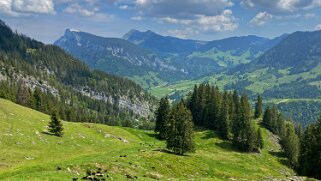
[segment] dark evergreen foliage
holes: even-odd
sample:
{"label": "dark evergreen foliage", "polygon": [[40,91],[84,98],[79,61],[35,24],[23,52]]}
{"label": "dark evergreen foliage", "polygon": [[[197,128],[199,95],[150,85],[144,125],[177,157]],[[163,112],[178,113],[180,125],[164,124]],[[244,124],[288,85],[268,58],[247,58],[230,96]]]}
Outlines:
{"label": "dark evergreen foliage", "polygon": [[51,120],[48,125],[48,131],[52,134],[56,136],[61,137],[63,136],[63,125],[61,121],[60,119],[59,121],[59,117],[57,111],[54,109],[52,112],[51,116]]}
{"label": "dark evergreen foliage", "polygon": [[169,131],[166,139],[167,147],[168,149],[172,150],[176,154],[183,155],[187,152],[193,152],[195,149],[194,143],[192,138],[193,134],[193,126],[192,115],[190,111],[186,108],[185,103],[182,101],[172,109],[171,112],[169,119]]}
{"label": "dark evergreen foliage", "polygon": [[321,172],[320,168],[321,162],[321,146],[320,142],[321,138],[321,115],[315,124],[313,124],[309,125],[306,129],[302,137],[300,147],[299,164],[299,168],[298,170],[301,175],[304,175],[309,177],[313,177],[317,179],[321,179]]}
{"label": "dark evergreen foliage", "polygon": [[169,101],[167,97],[160,99],[160,101],[159,106],[156,112],[156,116],[155,114],[156,119],[155,132],[158,133],[158,137],[161,139],[163,139],[167,138],[168,130],[169,119],[170,113],[170,105]]}
{"label": "dark evergreen foliage", "polygon": [[254,117],[257,118],[261,117],[262,115],[263,110],[262,106],[263,108],[262,97],[259,95],[258,94],[257,101],[255,104],[255,112]]}
{"label": "dark evergreen foliage", "polygon": [[262,135],[258,135],[258,132],[253,123],[251,119],[251,109],[247,95],[243,95],[241,101],[238,95],[237,91],[230,92],[226,91],[222,92],[216,87],[211,86],[207,84],[202,84],[198,86],[195,86],[193,91],[188,99],[187,104],[192,113],[193,119],[195,125],[211,129],[217,131],[220,136],[224,139],[229,140],[233,138],[233,142],[236,147],[243,151],[250,151],[248,152],[258,151],[263,145],[261,139],[260,141]]}

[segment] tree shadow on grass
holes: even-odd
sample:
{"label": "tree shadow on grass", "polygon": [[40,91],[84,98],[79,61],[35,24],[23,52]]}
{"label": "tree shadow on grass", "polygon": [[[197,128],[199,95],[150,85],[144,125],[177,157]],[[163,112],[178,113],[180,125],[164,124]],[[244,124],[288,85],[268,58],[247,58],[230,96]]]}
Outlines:
{"label": "tree shadow on grass", "polygon": [[55,135],[46,131],[42,131],[41,133],[46,135],[55,136]]}
{"label": "tree shadow on grass", "polygon": [[152,150],[155,151],[165,153],[174,155],[178,156],[187,157],[190,156],[185,154],[183,155],[175,154],[174,152],[166,149],[154,149],[156,150]]}
{"label": "tree shadow on grass", "polygon": [[158,137],[156,133],[145,133],[147,136],[158,139]]}
{"label": "tree shadow on grass", "polygon": [[220,148],[225,150],[228,151],[241,152],[241,151],[235,148],[230,141],[221,141],[223,142],[215,143],[216,146],[220,147]]}
{"label": "tree shadow on grass", "polygon": [[210,139],[213,138],[218,136],[212,131],[207,130],[204,136],[200,138],[203,139]]}
{"label": "tree shadow on grass", "polygon": [[268,153],[273,156],[277,158],[277,159],[281,164],[291,168],[292,166],[288,159],[286,157],[285,153],[282,151],[269,151]]}

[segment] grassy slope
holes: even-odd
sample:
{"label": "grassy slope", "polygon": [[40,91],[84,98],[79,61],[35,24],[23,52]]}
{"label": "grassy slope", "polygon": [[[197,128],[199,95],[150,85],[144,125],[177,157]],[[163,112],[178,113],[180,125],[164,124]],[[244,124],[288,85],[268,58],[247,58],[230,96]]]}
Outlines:
{"label": "grassy slope", "polygon": [[[136,176],[141,180],[149,180],[153,177],[160,177],[164,179],[178,178],[182,179],[211,180],[256,180],[264,178],[283,178],[287,174],[291,176],[294,172],[280,163],[281,159],[271,155],[268,151],[279,152],[279,146],[273,142],[265,128],[263,132],[265,147],[262,154],[254,154],[240,153],[232,149],[230,143],[222,141],[212,131],[196,131],[195,138],[197,151],[184,157],[152,150],[165,147],[165,143],[155,139],[153,133],[132,129],[85,123],[74,123],[64,122],[65,136],[61,138],[42,133],[49,121],[49,116],[15,104],[0,98],[0,180],[70,180],[74,177],[83,177],[87,169],[93,169],[97,166],[108,170],[109,176],[116,180],[126,180],[125,174]],[[130,143],[125,143],[117,139],[119,137],[126,139]],[[117,138],[105,137],[105,134],[115,135]],[[63,167],[61,171],[56,171],[57,166]],[[120,155],[127,155],[127,158],[120,158]]]}

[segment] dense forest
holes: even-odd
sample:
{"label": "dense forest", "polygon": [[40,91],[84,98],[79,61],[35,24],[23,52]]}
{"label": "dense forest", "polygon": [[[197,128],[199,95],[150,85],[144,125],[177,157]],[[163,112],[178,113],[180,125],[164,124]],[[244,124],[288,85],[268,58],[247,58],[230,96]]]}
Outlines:
{"label": "dense forest", "polygon": [[[221,138],[231,142],[239,151],[246,152],[260,152],[260,149],[264,147],[262,136],[261,127],[265,127],[278,137],[279,142],[288,161],[286,164],[290,167],[296,169],[299,174],[305,175],[310,177],[321,178],[320,171],[318,166],[321,162],[320,145],[316,140],[321,139],[321,116],[316,124],[312,124],[303,131],[301,125],[295,125],[290,119],[285,119],[279,111],[276,105],[267,106],[263,112],[263,101],[261,96],[258,96],[255,104],[254,109],[252,109],[247,96],[245,92],[240,96],[237,91],[221,91],[216,87],[205,84],[198,85],[200,86],[195,85],[194,91],[190,93],[187,99],[171,105],[167,97],[162,98],[159,103],[159,106],[156,112],[156,124],[155,131],[160,139],[166,139],[167,147],[177,154],[184,154],[185,152],[194,151],[194,144],[191,138],[193,135],[193,126],[199,127],[216,131]],[[172,146],[175,141],[176,146]]]}
{"label": "dense forest", "polygon": [[[99,71],[91,70],[83,63],[67,54],[58,47],[50,45],[46,45],[14,32],[1,21],[0,22],[0,97],[8,99],[20,104],[30,107],[45,113],[51,113],[52,108],[56,108],[61,118],[70,121],[103,123],[113,125],[132,126],[136,119],[146,120],[151,115],[156,99],[135,83],[127,79],[109,75]],[[141,123],[147,128],[152,126],[150,122],[142,121]],[[122,100],[123,104],[119,104]]]}

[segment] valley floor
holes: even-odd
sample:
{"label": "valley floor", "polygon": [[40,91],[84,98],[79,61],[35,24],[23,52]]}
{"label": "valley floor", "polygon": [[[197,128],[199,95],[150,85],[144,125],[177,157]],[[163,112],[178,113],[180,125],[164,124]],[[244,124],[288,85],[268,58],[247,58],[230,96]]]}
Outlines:
{"label": "valley floor", "polygon": [[95,170],[99,168],[106,172],[104,177],[109,176],[107,180],[126,180],[128,176],[135,177],[139,180],[151,180],[155,179],[166,180],[267,180],[288,178],[293,176],[294,172],[283,164],[287,161],[282,157],[277,140],[272,134],[263,128],[264,143],[265,147],[260,154],[240,153],[232,148],[230,143],[219,139],[213,131],[199,130],[195,132],[196,152],[183,156],[178,156],[164,151],[165,143],[156,139],[153,132],[133,129],[86,123],[79,123],[63,122],[65,135],[61,138],[46,134],[46,127],[49,120],[49,116],[15,104],[6,100],[0,99],[0,180],[71,180],[75,178],[81,178],[86,175],[87,170]]}

